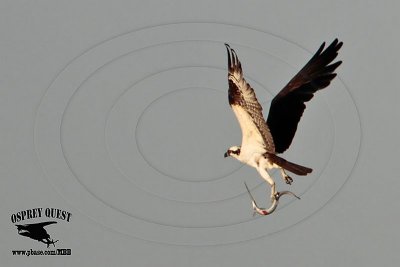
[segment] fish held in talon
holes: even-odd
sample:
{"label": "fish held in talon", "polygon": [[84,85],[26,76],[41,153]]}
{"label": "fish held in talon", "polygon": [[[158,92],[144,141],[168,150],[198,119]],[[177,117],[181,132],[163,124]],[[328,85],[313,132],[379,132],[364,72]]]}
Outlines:
{"label": "fish held in talon", "polygon": [[312,169],[286,160],[278,155],[287,150],[291,144],[297,129],[298,124],[304,112],[306,105],[313,97],[316,92],[327,87],[336,76],[335,70],[343,61],[333,62],[343,44],[336,39],[327,47],[324,42],[312,57],[305,65],[272,100],[266,121],[263,116],[262,108],[257,99],[253,89],[244,77],[241,64],[235,51],[229,45],[225,44],[228,56],[228,82],[229,86],[228,95],[229,104],[239,123],[242,133],[242,142],[240,146],[232,146],[225,152],[224,157],[231,157],[256,169],[260,175],[271,187],[271,206],[267,209],[258,207],[246,183],[245,186],[252,201],[253,210],[260,215],[268,215],[275,211],[281,196],[288,195],[301,199],[290,191],[277,192],[274,180],[269,173],[272,169],[279,169],[282,177],[286,184],[291,185],[294,180],[285,172],[288,171],[297,175],[304,176],[312,172]]}

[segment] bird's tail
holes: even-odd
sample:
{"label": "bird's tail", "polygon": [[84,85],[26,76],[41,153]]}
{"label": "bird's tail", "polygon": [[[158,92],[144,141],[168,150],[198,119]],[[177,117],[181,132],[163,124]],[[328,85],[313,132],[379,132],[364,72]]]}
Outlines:
{"label": "bird's tail", "polygon": [[288,161],[274,154],[268,154],[268,159],[274,163],[278,165],[284,169],[293,173],[297,175],[299,175],[303,176],[308,174],[312,172],[312,169],[307,167],[296,164]]}

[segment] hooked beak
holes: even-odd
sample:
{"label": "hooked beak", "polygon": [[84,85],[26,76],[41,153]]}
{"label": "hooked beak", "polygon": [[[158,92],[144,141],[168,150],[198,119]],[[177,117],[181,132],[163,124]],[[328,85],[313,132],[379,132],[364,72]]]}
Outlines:
{"label": "hooked beak", "polygon": [[229,156],[228,152],[225,152],[224,157],[225,158]]}

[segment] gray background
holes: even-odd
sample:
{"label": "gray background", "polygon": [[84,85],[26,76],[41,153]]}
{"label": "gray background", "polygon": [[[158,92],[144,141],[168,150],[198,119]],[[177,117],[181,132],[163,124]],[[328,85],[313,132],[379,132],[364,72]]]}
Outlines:
{"label": "gray background", "polygon": [[[1,234],[0,257],[2,266],[111,266],[264,266],[268,265],[325,266],[396,266],[399,261],[398,151],[399,144],[397,75],[400,69],[398,50],[399,5],[392,0],[380,5],[370,0],[360,3],[344,1],[278,1],[102,1],[0,1],[0,65],[1,111],[0,166]],[[226,55],[222,42],[229,42],[237,50],[246,74],[266,112],[271,98],[308,59],[322,41],[330,42],[336,36],[345,43],[338,57],[345,62],[338,70],[339,76],[327,90],[318,94],[307,109],[291,149],[284,154],[286,158],[314,168],[313,175],[296,178],[290,189],[302,195],[302,200],[283,199],[279,210],[271,216],[253,218],[243,184],[244,180],[252,186],[259,201],[265,205],[265,187],[254,171],[222,156],[228,146],[240,143],[240,131],[227,103],[226,94]],[[12,249],[46,249],[43,245],[18,235],[9,217],[15,212],[33,207],[58,207],[74,214],[70,223],[61,223],[47,230],[59,241],[57,247],[71,248],[73,255],[66,257],[18,257],[10,255]],[[288,188],[277,178],[280,190]]]}

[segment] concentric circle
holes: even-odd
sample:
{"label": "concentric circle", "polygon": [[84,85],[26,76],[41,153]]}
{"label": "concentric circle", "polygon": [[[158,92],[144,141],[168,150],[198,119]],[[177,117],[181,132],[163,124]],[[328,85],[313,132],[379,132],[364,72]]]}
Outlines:
{"label": "concentric circle", "polygon": [[[360,126],[356,108],[344,85],[337,78],[330,87],[317,95],[307,108],[290,151],[284,155],[286,159],[314,168],[313,175],[296,178],[291,190],[303,196],[301,201],[283,199],[278,211],[272,216],[253,218],[248,197],[242,181],[252,184],[257,199],[266,199],[266,187],[251,168],[243,167],[236,161],[223,158],[223,154],[230,145],[240,144],[240,130],[226,100],[226,56],[223,43],[228,41],[239,53],[247,79],[255,89],[259,100],[264,103],[264,110],[268,110],[268,101],[311,55],[295,44],[273,35],[241,26],[215,23],[177,23],[146,28],[121,35],[98,44],[69,63],[49,87],[38,109],[35,124],[35,142],[37,154],[49,180],[63,197],[90,218],[117,231],[150,241],[182,245],[210,245],[232,243],[261,237],[286,229],[314,213],[332,198],[345,182],[355,164],[360,143]],[[276,174],[279,189],[287,187]]]}
{"label": "concentric circle", "polygon": [[[221,164],[222,158],[216,147],[208,146],[204,148],[204,142],[199,142],[199,139],[213,140],[218,139],[220,143],[228,133],[213,131],[211,125],[225,124],[225,129],[230,127],[224,117],[225,105],[220,105],[227,100],[224,92],[213,89],[195,87],[193,88],[182,88],[165,94],[153,101],[142,113],[138,121],[135,133],[137,147],[149,165],[158,170],[166,176],[185,182],[208,182],[226,177],[239,167],[233,168],[233,165]],[[218,154],[218,158],[209,155]],[[193,74],[199,73],[197,68]]]}
{"label": "concentric circle", "polygon": [[[229,145],[240,139],[240,131],[233,130],[237,123],[232,115],[228,105],[220,105],[219,102],[226,103],[225,89],[210,89],[205,86],[210,85],[214,88],[218,88],[218,84],[214,85],[212,81],[225,82],[226,71],[220,68],[191,66],[174,68],[156,73],[145,78],[124,91],[111,110],[106,124],[106,142],[111,160],[123,175],[142,189],[167,200],[173,200],[183,202],[200,203],[220,201],[235,197],[243,193],[243,180],[236,180],[237,188],[231,186],[235,182],[231,175],[237,171],[243,175],[246,169],[239,170],[241,165],[237,162],[224,159],[223,154]],[[184,102],[181,96],[186,95],[198,97],[192,101],[202,98],[214,99],[212,103],[198,101],[197,105],[207,104],[207,108],[197,109],[193,107],[197,104],[193,102]],[[175,117],[165,118],[171,112],[182,112],[181,122]],[[163,170],[151,157],[158,158],[159,162],[164,161],[171,164],[166,164]],[[186,135],[182,131],[190,131],[197,128],[205,132]],[[164,103],[163,110],[153,110],[157,103]],[[178,151],[186,148],[191,145],[198,146],[192,151]],[[176,136],[169,135],[165,128],[179,132]],[[151,175],[136,176],[138,172],[151,172]],[[204,116],[212,116],[214,112],[214,117],[206,120]],[[157,150],[153,152],[145,152],[149,148]],[[130,119],[120,119],[130,114]],[[216,124],[220,130],[212,130]],[[159,89],[158,84],[167,84]],[[195,83],[198,87],[188,88]],[[144,110],[137,113],[132,109]],[[256,86],[259,82],[251,80]],[[222,141],[227,145],[221,146]],[[205,172],[205,165],[209,170]],[[209,172],[208,177],[203,174]],[[203,77],[209,78],[204,81]],[[203,119],[197,117],[202,115]],[[170,100],[175,99],[176,103]],[[164,82],[169,79],[168,83]]]}

